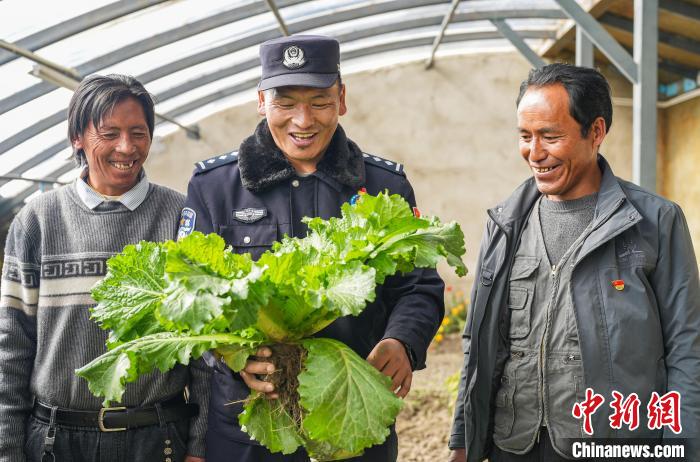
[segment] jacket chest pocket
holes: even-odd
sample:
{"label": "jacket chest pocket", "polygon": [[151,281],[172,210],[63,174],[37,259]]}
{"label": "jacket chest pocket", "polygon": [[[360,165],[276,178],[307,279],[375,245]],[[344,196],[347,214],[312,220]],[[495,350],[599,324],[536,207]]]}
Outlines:
{"label": "jacket chest pocket", "polygon": [[252,225],[224,225],[220,227],[219,233],[229,246],[230,244],[236,253],[250,253],[252,258],[256,260],[267,250],[271,247],[274,242],[278,239],[278,228],[276,224]]}
{"label": "jacket chest pocket", "polygon": [[510,274],[509,283],[509,289],[507,303],[510,315],[509,339],[521,339],[527,337],[531,329],[531,310],[534,296],[536,280],[536,271],[539,265],[539,258],[535,257],[516,257]]}

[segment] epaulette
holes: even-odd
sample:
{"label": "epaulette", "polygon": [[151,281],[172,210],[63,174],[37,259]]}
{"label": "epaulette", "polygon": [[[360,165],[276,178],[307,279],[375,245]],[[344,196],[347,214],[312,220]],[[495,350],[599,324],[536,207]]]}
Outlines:
{"label": "epaulette", "polygon": [[392,172],[399,175],[405,176],[403,169],[403,165],[399,163],[381,158],[377,156],[371,154],[363,153],[363,158],[367,164],[376,166]]}
{"label": "epaulette", "polygon": [[229,153],[217,156],[201,161],[195,163],[195,168],[194,175],[199,174],[230,163],[238,161],[238,151],[234,151]]}

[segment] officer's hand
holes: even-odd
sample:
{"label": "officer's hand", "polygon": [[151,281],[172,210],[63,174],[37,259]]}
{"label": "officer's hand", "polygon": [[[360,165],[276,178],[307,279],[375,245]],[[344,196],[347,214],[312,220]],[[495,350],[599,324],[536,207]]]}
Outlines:
{"label": "officer's hand", "polygon": [[248,387],[252,390],[264,393],[268,398],[273,399],[278,398],[278,394],[274,391],[274,384],[259,379],[257,375],[265,375],[274,372],[275,368],[273,364],[263,360],[271,357],[272,351],[266,347],[262,347],[257,351],[255,356],[250,356],[245,367],[240,373],[242,378]]}
{"label": "officer's hand", "polygon": [[385,375],[392,379],[392,389],[398,397],[402,398],[406,396],[410,390],[412,378],[412,372],[411,365],[404,346],[400,341],[392,338],[388,338],[379,342],[370,353],[367,358],[368,362]]}
{"label": "officer's hand", "polygon": [[189,456],[189,455],[185,458],[184,462],[205,462],[205,459],[203,458],[193,456]]}
{"label": "officer's hand", "polygon": [[464,448],[460,448],[450,451],[450,456],[449,454],[448,462],[466,462],[466,449]]}

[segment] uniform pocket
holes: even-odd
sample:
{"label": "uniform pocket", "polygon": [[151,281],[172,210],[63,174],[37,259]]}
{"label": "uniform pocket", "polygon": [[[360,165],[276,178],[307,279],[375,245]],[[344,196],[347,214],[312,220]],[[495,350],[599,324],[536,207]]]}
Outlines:
{"label": "uniform pocket", "polygon": [[538,257],[516,257],[511,272],[509,281],[509,290],[507,304],[509,309],[510,317],[509,338],[514,339],[521,339],[527,337],[531,329],[531,307],[534,296],[536,272],[540,261]]}
{"label": "uniform pocket", "polygon": [[249,225],[222,225],[219,229],[219,234],[223,237],[227,244],[231,245],[236,253],[250,253],[253,259],[257,260],[263,252],[269,249],[274,242],[278,240],[278,226],[275,224],[251,224]]}

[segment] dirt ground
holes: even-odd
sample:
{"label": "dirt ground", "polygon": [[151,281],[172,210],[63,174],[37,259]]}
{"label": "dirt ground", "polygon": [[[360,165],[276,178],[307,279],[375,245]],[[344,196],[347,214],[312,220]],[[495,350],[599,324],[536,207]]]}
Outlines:
{"label": "dirt ground", "polygon": [[411,390],[397,419],[396,427],[399,438],[399,462],[421,462],[446,461],[449,453],[447,446],[452,422],[453,403],[446,382],[449,377],[461,369],[463,357],[461,346],[461,335],[453,334],[445,337],[444,341],[438,345],[432,345],[428,353],[427,368],[414,374]]}

